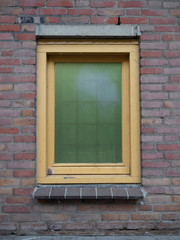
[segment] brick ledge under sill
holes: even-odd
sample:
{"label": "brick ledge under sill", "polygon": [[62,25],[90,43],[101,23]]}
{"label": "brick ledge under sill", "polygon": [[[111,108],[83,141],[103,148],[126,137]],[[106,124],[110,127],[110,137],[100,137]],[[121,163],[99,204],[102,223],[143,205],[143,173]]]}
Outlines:
{"label": "brick ledge under sill", "polygon": [[40,185],[35,188],[33,192],[33,198],[36,199],[47,199],[70,200],[74,199],[78,200],[95,199],[93,200],[110,199],[117,199],[136,200],[141,199],[145,196],[144,195],[142,188],[138,185],[105,185],[101,184],[103,185]]}

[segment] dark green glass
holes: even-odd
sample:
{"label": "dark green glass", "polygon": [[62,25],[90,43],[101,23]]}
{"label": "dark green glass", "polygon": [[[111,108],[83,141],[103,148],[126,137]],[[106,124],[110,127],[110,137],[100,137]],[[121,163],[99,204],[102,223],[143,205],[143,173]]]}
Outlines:
{"label": "dark green glass", "polygon": [[122,141],[121,118],[121,63],[56,63],[55,66],[55,163],[118,163],[122,162]]}

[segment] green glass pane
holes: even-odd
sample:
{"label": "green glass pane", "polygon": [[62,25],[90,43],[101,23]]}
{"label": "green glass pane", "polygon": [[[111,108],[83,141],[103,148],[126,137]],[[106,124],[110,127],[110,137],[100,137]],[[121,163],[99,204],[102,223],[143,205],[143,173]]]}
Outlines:
{"label": "green glass pane", "polygon": [[117,163],[122,161],[121,111],[121,63],[56,63],[55,66],[55,163]]}

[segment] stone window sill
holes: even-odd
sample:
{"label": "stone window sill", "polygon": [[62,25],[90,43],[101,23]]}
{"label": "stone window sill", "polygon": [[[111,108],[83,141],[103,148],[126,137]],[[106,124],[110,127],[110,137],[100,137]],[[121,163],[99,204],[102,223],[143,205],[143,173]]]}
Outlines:
{"label": "stone window sill", "polygon": [[33,194],[33,198],[36,199],[52,199],[65,200],[72,199],[81,200],[92,199],[96,200],[107,199],[118,199],[135,200],[142,199],[143,197],[143,193],[139,185],[88,185],[90,186],[84,185],[62,185],[44,186],[40,185],[35,188]]}

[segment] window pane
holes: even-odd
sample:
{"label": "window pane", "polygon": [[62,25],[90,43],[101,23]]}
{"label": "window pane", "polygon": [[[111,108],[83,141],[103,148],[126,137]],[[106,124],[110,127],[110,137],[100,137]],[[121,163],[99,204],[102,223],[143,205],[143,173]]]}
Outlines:
{"label": "window pane", "polygon": [[122,162],[121,117],[121,63],[56,63],[55,66],[55,163],[117,163]]}

